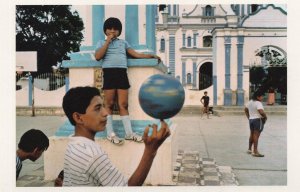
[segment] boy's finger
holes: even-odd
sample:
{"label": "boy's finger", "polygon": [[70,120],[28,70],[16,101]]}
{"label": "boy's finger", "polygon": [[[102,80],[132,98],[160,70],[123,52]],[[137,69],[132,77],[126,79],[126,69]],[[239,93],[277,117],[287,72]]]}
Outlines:
{"label": "boy's finger", "polygon": [[158,125],[154,124],[153,124],[152,128],[153,126],[153,131],[152,136],[156,137],[157,135],[157,126]]}
{"label": "boy's finger", "polygon": [[166,122],[162,120],[161,123],[161,129],[158,131],[160,132],[163,137],[166,131],[168,126],[167,126]]}
{"label": "boy's finger", "polygon": [[143,138],[144,142],[148,136],[149,131],[150,127],[148,126],[147,126],[144,131]]}

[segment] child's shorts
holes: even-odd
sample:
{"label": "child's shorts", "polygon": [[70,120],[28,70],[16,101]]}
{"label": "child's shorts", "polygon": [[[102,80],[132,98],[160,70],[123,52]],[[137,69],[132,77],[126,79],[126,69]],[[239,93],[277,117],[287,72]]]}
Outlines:
{"label": "child's shorts", "polygon": [[115,89],[129,89],[130,87],[130,86],[127,74],[127,69],[125,68],[103,68],[103,80],[104,82],[102,90]]}
{"label": "child's shorts", "polygon": [[264,123],[261,118],[258,118],[254,119],[249,119],[250,130],[252,131],[256,130],[260,132],[262,132],[264,128]]}

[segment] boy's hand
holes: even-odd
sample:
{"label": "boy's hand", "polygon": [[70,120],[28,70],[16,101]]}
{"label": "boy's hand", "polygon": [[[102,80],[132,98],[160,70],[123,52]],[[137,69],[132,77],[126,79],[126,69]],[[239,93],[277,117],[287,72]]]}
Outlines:
{"label": "boy's hand", "polygon": [[161,61],[161,58],[159,56],[155,55],[153,55],[153,58],[158,59],[158,63],[162,62]]}
{"label": "boy's hand", "polygon": [[[154,155],[160,146],[165,140],[166,138],[170,136],[170,131],[168,125],[162,119],[161,123],[161,127],[159,131],[157,131],[157,125],[155,124],[146,127],[144,133],[143,138],[145,145],[146,149],[150,150]],[[148,136],[148,131],[149,133],[150,126],[153,128],[153,131],[151,136]]]}
{"label": "boy's hand", "polygon": [[107,41],[109,44],[112,40],[113,38],[114,40],[115,36],[114,34],[110,34],[108,35],[107,36],[106,42]]}
{"label": "boy's hand", "polygon": [[267,120],[267,118],[262,118],[263,125],[264,124],[265,124]]}

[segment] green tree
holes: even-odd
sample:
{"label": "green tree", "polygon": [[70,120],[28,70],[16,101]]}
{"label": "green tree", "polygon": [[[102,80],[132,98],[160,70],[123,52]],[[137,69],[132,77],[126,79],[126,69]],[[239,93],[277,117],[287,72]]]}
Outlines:
{"label": "green tree", "polygon": [[76,11],[72,12],[69,5],[16,5],[16,51],[37,51],[38,73],[48,72],[52,71],[52,65],[56,65],[59,62],[70,59],[67,54],[71,52],[75,52],[79,51],[80,44],[83,38],[82,30],[84,29],[83,22]]}
{"label": "green tree", "polygon": [[279,92],[285,94],[287,93],[287,68],[285,67],[269,67],[265,69],[261,66],[255,66],[250,68],[250,82],[253,87],[254,84],[255,90],[259,89],[264,92],[267,92],[270,87],[274,88],[275,89]]}
{"label": "green tree", "polygon": [[250,68],[250,83],[256,87],[261,86],[263,82],[263,81],[266,77],[267,76],[266,72],[262,66],[254,66]]}

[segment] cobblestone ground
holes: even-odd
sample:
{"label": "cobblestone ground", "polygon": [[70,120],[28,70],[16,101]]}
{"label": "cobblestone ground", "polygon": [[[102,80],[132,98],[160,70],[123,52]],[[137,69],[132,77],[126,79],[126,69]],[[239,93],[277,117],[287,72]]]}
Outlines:
{"label": "cobblestone ground", "polygon": [[218,166],[213,158],[204,158],[200,157],[199,151],[184,151],[180,150],[178,153],[175,165],[174,166],[173,177],[173,181],[179,186],[225,186],[232,185],[234,186],[239,185],[235,175],[232,171],[231,166]]}

